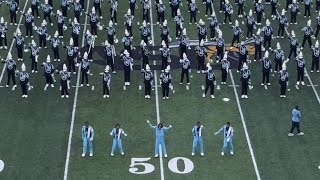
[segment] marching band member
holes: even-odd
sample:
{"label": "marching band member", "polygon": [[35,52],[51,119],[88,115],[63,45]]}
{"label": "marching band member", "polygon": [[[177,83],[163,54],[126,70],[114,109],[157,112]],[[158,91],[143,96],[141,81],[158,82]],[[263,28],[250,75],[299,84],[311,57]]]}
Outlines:
{"label": "marching band member", "polygon": [[[6,34],[8,29],[7,24],[7,22],[4,22],[4,18],[2,17],[1,16],[0,23],[0,49],[4,49],[2,48],[5,47],[3,48],[7,49],[7,36]],[[4,42],[4,46],[3,45],[3,41]]]}
{"label": "marching band member", "polygon": [[61,0],[61,4],[60,7],[62,11],[62,15],[63,17],[67,17],[67,11],[69,8],[70,1],[68,0]]}
{"label": "marching band member", "polygon": [[233,128],[230,124],[230,122],[227,122],[227,124],[223,126],[220,130],[215,133],[215,135],[222,133],[223,133],[224,140],[223,141],[223,146],[221,154],[222,156],[224,155],[224,151],[228,148],[228,144],[229,146],[230,154],[232,155],[234,154],[233,149],[233,138],[234,132]]}
{"label": "marching band member", "polygon": [[93,3],[93,8],[91,9],[96,9],[94,10],[98,11],[100,18],[100,19],[104,19],[103,18],[101,10],[101,2],[103,2],[103,0],[94,0]]}
{"label": "marching band member", "polygon": [[[270,21],[267,18],[266,22],[266,26],[265,26],[260,30],[264,32],[264,43],[263,47],[266,49],[270,47],[271,47],[271,42],[273,34],[273,29],[272,29]],[[268,42],[268,46],[267,48],[267,44]]]}
{"label": "marching band member", "polygon": [[298,12],[300,14],[299,8],[297,2],[296,4],[296,0],[292,0],[292,4],[291,4],[288,6],[290,10],[291,14],[291,17],[290,24],[297,24],[297,20],[296,20]]}
{"label": "marching band member", "polygon": [[37,46],[34,40],[32,40],[31,45],[31,47],[29,47],[31,51],[30,52],[30,57],[32,62],[31,65],[32,69],[32,73],[35,73],[33,72],[37,73],[37,63],[38,63],[39,49],[41,48],[37,47]]}
{"label": "marching band member", "polygon": [[189,38],[187,36],[186,28],[184,28],[182,32],[182,36],[181,34],[179,41],[180,41],[179,47],[180,55],[180,59],[184,58],[183,57],[183,55],[182,57],[183,53],[187,53],[187,48],[190,49],[190,45]]}
{"label": "marching band member", "polygon": [[286,63],[283,63],[282,68],[283,69],[279,71],[279,76],[280,92],[280,96],[281,98],[285,98],[286,97],[285,93],[286,94],[287,87],[289,83],[288,79],[288,75],[289,76],[287,71],[286,68]]}
{"label": "marching band member", "polygon": [[[90,18],[91,34],[95,36],[96,38],[97,36],[97,31],[99,20],[99,18],[97,14],[96,13],[95,7],[93,7],[92,10],[93,11],[89,14],[86,15],[90,17]],[[97,0],[99,1],[101,0]]]}
{"label": "marching band member", "polygon": [[200,153],[203,158],[204,154],[203,139],[202,135],[203,137],[203,130],[205,129],[201,123],[200,122],[196,122],[198,123],[193,127],[192,132],[194,137],[193,140],[192,151],[191,155],[193,156],[195,155],[195,151],[198,143],[199,143],[200,149]]}
{"label": "marching band member", "polygon": [[171,84],[171,82],[172,78],[171,75],[169,71],[170,71],[170,65],[168,65],[164,71],[160,75],[160,80],[162,88],[163,101],[165,99],[169,99],[169,91],[170,85],[172,88]]}
{"label": "marching band member", "polygon": [[315,44],[315,48],[314,46],[311,51],[312,51],[312,64],[311,71],[312,73],[315,67],[316,69],[317,70],[315,71],[320,72],[319,70],[319,66],[320,52],[319,45],[319,41],[317,40]]}
{"label": "marching band member", "polygon": [[207,92],[209,89],[210,87],[210,92],[211,98],[215,99],[214,92],[214,85],[216,81],[216,78],[213,70],[210,64],[208,62],[207,66],[208,70],[206,71],[205,72],[206,76],[205,80],[206,78],[206,83],[205,90],[202,96],[203,98],[205,97]]}
{"label": "marching band member", "polygon": [[137,7],[136,4],[136,0],[129,0],[129,4],[130,10],[133,16],[135,15],[135,8]]}
{"label": "marching band member", "polygon": [[70,25],[72,29],[72,34],[71,34],[74,44],[75,47],[79,47],[79,35],[81,28],[81,27],[77,19],[75,17],[74,20],[71,24],[70,22]]}
{"label": "marching band member", "polygon": [[142,71],[144,79],[145,89],[145,99],[150,99],[151,91],[151,85],[154,78],[154,77],[149,65],[147,63],[146,66],[145,70],[143,69]]}
{"label": "marching band member", "polygon": [[25,21],[26,35],[27,39],[30,34],[31,38],[33,38],[33,33],[32,28],[33,30],[34,17],[31,13],[32,10],[31,9],[30,7],[25,15],[24,13],[23,16],[25,17]]}
{"label": "marching band member", "polygon": [[257,17],[256,20],[257,18],[257,25],[261,25],[261,20],[263,15],[264,17],[264,7],[262,3],[262,0],[258,0],[258,3],[255,3],[255,9]]}
{"label": "marching band member", "polygon": [[150,25],[150,4],[149,0],[143,0],[142,2],[141,0],[142,7],[143,5],[142,12],[142,21],[146,21],[148,25],[149,23]]}
{"label": "marching band member", "polygon": [[161,42],[164,41],[167,47],[168,45],[169,47],[169,41],[171,41],[171,39],[169,35],[169,27],[167,25],[167,20],[165,20],[164,19],[163,24],[160,29],[161,31]]}
{"label": "marching band member", "polygon": [[190,66],[190,61],[187,57],[186,53],[183,53],[183,59],[180,59],[180,64],[182,64],[181,78],[180,83],[181,84],[183,84],[184,75],[186,75],[187,82],[188,86],[190,84],[189,79],[189,72],[191,71]]}
{"label": "marching band member", "polygon": [[12,1],[7,1],[7,4],[8,2],[10,13],[9,11],[10,15],[10,25],[12,25],[13,24],[13,20],[14,21],[14,25],[17,25],[17,20],[16,16],[18,12],[19,8],[19,6],[17,2],[16,1],[18,0],[10,0]]}
{"label": "marching band member", "polygon": [[128,51],[129,54],[131,54],[132,50],[132,43],[133,37],[131,36],[130,35],[128,31],[129,30],[125,30],[125,35],[122,39],[123,45],[124,45],[124,49]]}
{"label": "marching band member", "polygon": [[168,65],[169,60],[170,62],[170,50],[167,46],[165,42],[166,41],[162,41],[162,46],[159,50],[161,54],[161,58],[162,62],[161,69],[163,73],[165,69]]}
{"label": "marching band member", "polygon": [[133,69],[133,58],[131,58],[130,53],[126,50],[124,50],[124,53],[120,55],[121,58],[123,62],[124,66],[124,83],[125,81],[124,85],[126,86],[129,86],[130,84],[130,73]]}
{"label": "marching band member", "polygon": [[286,13],[285,9],[282,9],[281,15],[279,17],[278,15],[279,24],[278,31],[278,35],[277,37],[281,36],[279,37],[284,38],[284,28],[288,26],[288,21],[286,16],[285,15],[285,11]]}
{"label": "marching band member", "polygon": [[110,68],[111,66],[112,73],[116,73],[115,69],[114,68],[114,59],[116,55],[116,53],[113,45],[110,45],[108,41],[105,41],[104,48],[104,50],[106,54],[106,62],[108,63],[106,63]]}
{"label": "marching band member", "polygon": [[245,0],[238,0],[238,17],[243,17],[244,13],[244,9],[243,11]]}
{"label": "marching band member", "polygon": [[209,16],[206,14],[211,13],[209,15],[213,13],[212,4],[213,4],[213,0],[205,0],[206,9],[205,16],[205,17]]}
{"label": "marching band member", "polygon": [[198,32],[198,34],[199,46],[202,39],[203,40],[207,41],[207,30],[205,26],[205,22],[201,19],[200,18],[199,23],[197,26]]}
{"label": "marching band member", "polygon": [[71,2],[74,7],[74,15],[78,22],[80,22],[80,17],[82,9],[82,6],[79,0],[74,1],[76,2]]}
{"label": "marching band member", "polygon": [[151,33],[151,29],[150,31],[149,26],[148,28],[145,20],[142,22],[142,25],[139,29],[141,34],[141,38],[143,42],[144,40],[144,43],[148,44],[149,42],[150,37]]}
{"label": "marching band member", "polygon": [[111,74],[109,72],[109,65],[107,65],[104,72],[99,74],[101,75],[99,76],[102,76],[102,80],[103,92],[103,98],[109,98],[110,94],[110,90]]}
{"label": "marching band member", "polygon": [[140,69],[144,70],[147,64],[149,64],[149,53],[148,48],[146,43],[142,40],[140,44],[141,46],[142,63],[142,68]]}
{"label": "marching band member", "polygon": [[301,85],[305,85],[304,80],[304,73],[305,65],[305,61],[303,57],[302,51],[300,51],[297,60],[296,58],[297,68],[297,80],[296,84],[299,85],[301,82]]}
{"label": "marching band member", "polygon": [[86,42],[87,50],[86,50],[88,54],[88,59],[91,60],[93,59],[93,53],[95,45],[95,37],[92,35],[91,34],[89,30],[87,30],[85,37]]}
{"label": "marching band member", "polygon": [[169,0],[169,2],[171,9],[171,17],[173,18],[178,15],[179,5],[180,7],[181,0]]}
{"label": "marching band member", "polygon": [[259,61],[262,57],[262,43],[264,39],[262,39],[264,38],[260,36],[261,32],[260,27],[257,31],[256,35],[253,35],[254,39],[255,49],[254,61],[256,61],[258,56],[259,56]]}
{"label": "marching band member", "polygon": [[271,18],[276,19],[277,17],[277,6],[279,5],[278,1],[280,0],[271,0]]}
{"label": "marching band member", "polygon": [[310,48],[312,48],[312,44],[311,37],[313,37],[313,30],[311,26],[311,20],[308,20],[307,22],[307,26],[303,27],[302,30],[304,33],[304,35],[301,49],[305,48],[304,47],[305,42],[308,41]]}
{"label": "marching band member", "polygon": [[[315,37],[318,37],[318,34],[320,30],[320,10],[319,13],[318,17],[316,17],[317,25],[316,34],[315,32]],[[320,2],[318,3],[320,4]],[[320,7],[320,5],[318,6]]]}
{"label": "marching band member", "polygon": [[83,87],[84,79],[86,80],[86,86],[89,87],[90,85],[88,80],[88,76],[90,73],[90,64],[92,61],[92,59],[89,59],[88,56],[89,56],[87,52],[85,52],[81,60],[81,82],[80,87]]}
{"label": "marching band member", "polygon": [[223,10],[225,15],[224,19],[223,24],[225,24],[227,20],[228,17],[229,20],[229,24],[231,25],[232,23],[231,16],[233,13],[233,8],[231,4],[230,5],[229,0],[225,0],[224,6]]}
{"label": "marching band member", "polygon": [[222,59],[224,55],[225,43],[225,42],[222,36],[223,35],[221,30],[218,30],[218,38],[216,40],[216,47],[217,51],[216,60],[217,63]]}
{"label": "marching band member", "polygon": [[13,37],[15,40],[15,46],[17,49],[18,61],[23,60],[23,50],[25,45],[25,41],[24,38],[21,33],[20,29],[18,28],[16,32],[15,34],[14,32],[14,37]]}
{"label": "marching band member", "polygon": [[196,24],[197,24],[196,14],[197,12],[200,13],[200,10],[199,12],[196,2],[195,4],[195,0],[191,0],[191,3],[189,3],[190,15],[190,19],[189,24],[191,24],[193,19],[195,25]]}
{"label": "marching band member", "polygon": [[115,126],[110,133],[111,136],[113,136],[113,141],[112,145],[111,156],[114,156],[114,151],[116,147],[117,145],[122,156],[124,155],[124,154],[122,146],[122,135],[127,136],[127,135],[124,131],[124,130],[120,128],[120,124],[116,124]]}
{"label": "marching band member", "polygon": [[239,24],[238,20],[235,20],[235,25],[230,27],[233,29],[233,38],[231,43],[231,47],[234,47],[234,42],[236,41],[238,44],[240,41],[240,35],[242,35],[242,31],[239,25]]}
{"label": "marching band member", "polygon": [[63,64],[63,70],[60,71],[56,70],[56,71],[60,76],[60,84],[61,98],[65,98],[63,97],[69,98],[69,94],[68,89],[70,89],[70,84],[69,86],[71,78],[70,72],[67,71],[67,67],[66,64]]}
{"label": "marching band member", "polygon": [[248,93],[248,88],[251,78],[251,73],[249,69],[248,68],[247,63],[243,63],[243,66],[241,70],[241,74],[242,90],[242,94],[241,98],[248,98],[247,91]]}
{"label": "marching band member", "polygon": [[239,56],[238,67],[237,71],[238,73],[241,69],[243,65],[243,64],[247,62],[248,52],[248,50],[245,44],[244,45],[244,41],[241,41],[241,43],[237,45],[237,47],[239,50]]}
{"label": "marching band member", "polygon": [[74,46],[74,43],[72,38],[70,38],[69,45],[70,46],[64,46],[66,45],[62,46],[67,50],[67,58],[68,62],[67,66],[68,68],[68,72],[73,72],[73,74],[76,74],[75,64],[76,58],[76,54],[78,50],[78,48]]}
{"label": "marching band member", "polygon": [[35,16],[35,13],[37,17],[40,18],[38,9],[39,5],[39,0],[32,0],[31,3],[31,8],[32,16]]}
{"label": "marching band member", "polygon": [[55,15],[57,20],[57,24],[58,28],[59,38],[63,38],[63,32],[65,27],[64,23],[66,18],[67,17],[62,14],[61,13],[58,9],[57,11],[57,14]]}
{"label": "marching band member", "polygon": [[176,23],[176,39],[179,39],[177,38],[181,35],[183,28],[184,18],[183,18],[179,9],[177,9],[177,14],[174,18],[174,20]]}
{"label": "marching band member", "polygon": [[159,154],[159,147],[161,144],[162,152],[164,155],[164,157],[167,157],[167,153],[165,143],[164,136],[165,132],[172,128],[172,125],[167,126],[169,127],[164,127],[162,123],[160,123],[156,126],[151,125],[149,120],[147,120],[147,122],[150,128],[153,128],[151,129],[155,130],[156,137],[155,148],[155,156],[153,157],[157,158]]}
{"label": "marching band member", "polygon": [[47,31],[46,24],[47,24],[45,20],[42,21],[44,22],[42,22],[40,27],[35,27],[36,32],[39,34],[39,49],[41,49],[41,47],[47,48],[46,41]]}
{"label": "marching band member", "polygon": [[131,15],[131,11],[129,8],[127,12],[124,16],[124,25],[126,26],[126,30],[129,32],[131,37],[133,36],[132,25],[133,19],[134,21],[134,17],[135,16]]}
{"label": "marching band member", "polygon": [[54,86],[53,82],[55,81],[53,77],[54,69],[54,67],[52,63],[51,62],[50,55],[48,55],[47,58],[46,62],[43,62],[41,66],[44,68],[44,73],[43,75],[45,76],[46,84],[44,88],[44,91],[46,91],[50,84],[52,88],[53,86],[54,88]]}
{"label": "marching band member", "polygon": [[299,44],[294,31],[292,29],[291,36],[289,36],[290,50],[287,60],[288,62],[290,58],[293,53],[294,58],[298,57],[297,56],[297,51]]}
{"label": "marching band member", "polygon": [[82,134],[83,146],[83,150],[82,157],[85,157],[87,150],[87,146],[89,146],[89,150],[90,154],[89,156],[92,157],[93,155],[93,145],[94,131],[92,127],[90,126],[88,122],[87,121],[83,127],[82,125]]}
{"label": "marching band member", "polygon": [[59,49],[60,41],[58,37],[59,34],[58,31],[56,31],[53,38],[50,38],[49,40],[52,45],[53,55],[54,53],[54,61],[60,61],[60,56]]}
{"label": "marching band member", "polygon": [[222,78],[221,83],[222,85],[226,85],[227,76],[230,68],[230,62],[228,60],[228,52],[225,52],[223,58],[221,62],[221,74],[222,72],[221,76]]}
{"label": "marching band member", "polygon": [[9,52],[6,60],[2,60],[2,63],[5,63],[7,72],[7,79],[8,77],[7,81],[6,88],[8,88],[10,84],[10,79],[12,79],[13,86],[12,89],[13,90],[15,89],[17,85],[16,84],[15,74],[16,68],[16,63],[13,59],[11,53]]}
{"label": "marching band member", "polygon": [[215,14],[214,11],[208,19],[210,22],[209,29],[210,27],[210,40],[214,40],[216,37],[216,31],[218,24],[218,22]]}
{"label": "marching band member", "polygon": [[114,27],[113,28],[113,23],[110,19],[108,26],[108,27],[105,28],[107,33],[107,40],[110,45],[115,45],[113,44],[118,42],[118,40],[116,38],[116,31]]}
{"label": "marching band member", "polygon": [[205,67],[205,59],[207,55],[207,51],[205,47],[204,46],[204,41],[203,38],[200,42],[200,45],[195,48],[196,51],[198,64],[197,69],[198,70],[197,72],[199,75],[200,71],[201,69],[202,73],[204,73]]}
{"label": "marching band member", "polygon": [[275,55],[275,68],[274,72],[277,73],[278,69],[280,71],[282,69],[282,65],[284,60],[284,51],[282,50],[281,49],[280,43],[278,41],[277,44],[277,49],[273,50],[272,48],[271,50]]}
{"label": "marching band member", "polygon": [[270,72],[272,72],[272,64],[269,58],[269,53],[270,52],[266,51],[265,52],[264,59],[263,57],[260,61],[262,62],[262,75],[263,73],[262,81],[261,85],[264,86],[265,84],[269,86],[271,85],[269,80]]}
{"label": "marching band member", "polygon": [[305,19],[307,15],[310,19],[311,14],[310,11],[310,10],[313,3],[312,0],[305,0],[303,1],[305,5],[304,17]]}
{"label": "marching band member", "polygon": [[165,12],[166,8],[162,1],[163,0],[159,0],[159,4],[157,4],[157,24],[160,24],[158,23],[162,24],[165,20]]}
{"label": "marching band member", "polygon": [[17,71],[16,74],[18,77],[19,75],[20,84],[22,91],[22,98],[27,98],[28,96],[28,90],[29,90],[33,87],[30,84],[29,78],[29,74],[26,72],[26,68],[24,63],[22,63],[21,67],[21,71]]}
{"label": "marching band member", "polygon": [[253,36],[253,30],[256,23],[256,22],[253,16],[252,15],[252,11],[250,8],[248,15],[249,16],[245,15],[246,20],[247,24],[246,22],[247,29],[247,33],[246,38],[247,40],[248,38]]}
{"label": "marching band member", "polygon": [[110,0],[111,6],[110,5],[111,20],[116,26],[117,24],[117,16],[118,2],[117,0]]}
{"label": "marching band member", "polygon": [[51,18],[52,7],[49,3],[48,5],[48,0],[45,0],[45,3],[40,5],[42,6],[41,7],[43,10],[44,15],[43,20],[47,20],[45,19],[48,18],[49,22],[51,25],[52,27],[53,25]]}

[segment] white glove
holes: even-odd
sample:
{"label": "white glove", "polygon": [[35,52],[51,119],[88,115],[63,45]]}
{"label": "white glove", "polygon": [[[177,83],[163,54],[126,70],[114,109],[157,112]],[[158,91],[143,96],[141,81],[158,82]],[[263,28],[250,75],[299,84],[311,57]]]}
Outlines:
{"label": "white glove", "polygon": [[110,131],[110,135],[113,135],[112,131],[111,133]]}
{"label": "white glove", "polygon": [[127,136],[127,134],[124,134],[124,136]]}
{"label": "white glove", "polygon": [[148,125],[150,122],[148,119],[147,121]]}
{"label": "white glove", "polygon": [[93,138],[90,138],[90,141],[93,141]]}
{"label": "white glove", "polygon": [[172,125],[169,125],[170,128],[172,128]]}
{"label": "white glove", "polygon": [[214,135],[217,135],[218,133],[219,132],[215,132]]}
{"label": "white glove", "polygon": [[230,137],[228,137],[227,140],[228,143],[230,141]]}

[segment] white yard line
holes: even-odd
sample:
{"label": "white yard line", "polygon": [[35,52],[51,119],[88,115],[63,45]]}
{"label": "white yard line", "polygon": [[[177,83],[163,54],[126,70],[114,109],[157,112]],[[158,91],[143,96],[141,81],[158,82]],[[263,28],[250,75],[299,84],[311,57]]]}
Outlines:
{"label": "white yard line", "polygon": [[[310,85],[312,88],[314,92],[319,104],[320,104],[320,99],[318,94],[315,88],[315,86],[312,81],[310,76],[309,75],[309,74],[306,68],[305,69],[305,73],[310,83]],[[285,31],[288,36],[291,34],[289,33],[287,27],[285,27]],[[279,10],[276,10],[278,17],[280,15],[278,11]]]}
{"label": "white yard line", "polygon": [[[158,88],[158,84],[157,73],[155,69],[154,71],[154,75],[155,93],[156,106],[157,124],[161,123],[160,122],[160,112],[159,105]],[[152,1],[148,1],[150,2],[150,22],[151,30],[152,46],[155,46],[154,38],[153,17],[153,13],[152,8],[153,10]],[[161,144],[159,148],[160,170],[160,176],[161,180],[164,180],[164,175],[163,160]],[[156,61],[154,59],[153,64],[156,65]],[[153,51],[153,55],[155,55],[155,51]]]}
{"label": "white yard line", "polygon": [[[66,180],[68,179],[68,174],[70,158],[71,148],[73,134],[74,124],[76,112],[77,100],[79,88],[80,74],[81,70],[81,66],[79,66],[78,69],[78,73],[77,77],[75,93],[73,107],[71,121],[69,135],[68,142],[67,153],[65,162],[64,177],[63,179]],[[81,45],[83,48],[85,40],[85,35],[87,26],[84,26],[83,30],[82,45]],[[88,12],[90,4],[90,0],[88,0],[87,3],[87,7],[86,12]],[[85,16],[85,24],[87,24],[87,22],[88,18],[86,14],[84,14]]]}
{"label": "white yard line", "polygon": [[[4,64],[0,77],[0,85],[2,80],[3,79],[4,73],[6,69],[6,64]],[[18,24],[15,31],[16,32],[20,26],[23,18],[24,17],[23,14],[21,14]],[[13,46],[15,42],[15,39],[13,39],[9,49],[8,52],[8,54],[11,53]],[[23,8],[22,12],[25,13],[25,10],[27,6],[29,0],[26,0],[25,3],[24,7]],[[7,60],[7,55],[6,58]]]}
{"label": "white yard line", "polygon": [[257,180],[261,180],[260,174],[258,168],[254,154],[250,139],[247,128],[245,120],[243,114],[239,99],[235,85],[234,80],[231,69],[230,72],[229,70],[231,79],[233,85],[234,93],[236,97],[237,104],[241,119],[245,134],[247,142],[251,157],[254,167],[257,179]]}
{"label": "white yard line", "polygon": [[[256,174],[257,180],[261,180],[260,174],[258,168],[254,154],[250,139],[247,128],[245,120],[243,114],[239,99],[237,92],[235,83],[233,77],[232,72],[233,71],[229,70],[231,79],[233,85],[234,93],[235,94],[238,107],[239,112],[241,117],[241,119],[245,134],[247,142],[251,157],[254,168]],[[212,6],[213,12],[215,12],[214,7],[212,2]],[[218,27],[219,29],[219,24]],[[216,16],[217,18],[217,15]]]}

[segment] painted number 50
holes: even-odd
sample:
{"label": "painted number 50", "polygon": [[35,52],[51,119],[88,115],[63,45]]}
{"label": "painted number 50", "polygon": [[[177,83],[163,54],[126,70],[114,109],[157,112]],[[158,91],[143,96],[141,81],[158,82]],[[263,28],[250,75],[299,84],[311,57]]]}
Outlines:
{"label": "painted number 50", "polygon": [[[176,158],[172,158],[168,163],[168,167],[172,172],[180,174],[185,174],[189,173],[194,169],[194,165],[192,161],[190,159],[183,157],[174,157]],[[132,158],[131,160],[131,164],[129,169],[129,173],[130,172],[134,174],[147,174],[152,172],[156,169],[155,168],[152,164],[148,163],[145,163],[151,159],[150,157],[146,158]],[[179,160],[181,160],[184,164],[184,168],[182,171],[178,169],[178,165],[177,165]],[[140,168],[140,172],[139,169],[135,166],[144,166],[143,172]]]}

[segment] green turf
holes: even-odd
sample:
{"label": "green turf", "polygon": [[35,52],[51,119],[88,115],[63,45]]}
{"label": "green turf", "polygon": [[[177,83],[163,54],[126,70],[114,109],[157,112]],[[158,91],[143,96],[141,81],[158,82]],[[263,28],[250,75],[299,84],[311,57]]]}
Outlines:
{"label": "green turf", "polygon": [[[102,100],[101,77],[97,74],[104,71],[104,66],[93,64],[90,68],[94,75],[89,77],[90,84],[96,87],[94,91],[86,87],[79,87],[68,176],[71,179],[160,179],[160,160],[154,158],[154,132],[145,124],[148,118],[154,125],[157,118],[156,109],[155,90],[149,100],[144,99],[143,91],[138,91],[143,79],[138,70],[132,73],[132,85],[123,92],[123,72],[119,71],[112,76],[111,89],[111,98]],[[204,82],[204,75],[192,72],[190,90],[186,90],[185,85],[179,85],[180,70],[173,70],[172,74],[175,93],[170,95],[170,100],[162,100],[161,88],[158,89],[160,119],[166,126],[172,124],[174,128],[166,134],[166,144],[169,157],[163,159],[164,179],[257,179],[254,170],[236,100],[230,77],[228,77],[228,84],[215,91],[216,99],[201,98],[202,93],[201,86]],[[249,99],[240,101],[245,120],[259,170],[262,179],[319,179],[318,169],[320,145],[317,141],[317,130],[319,126],[317,112],[319,103],[311,86],[300,87],[298,91],[294,86],[296,74],[294,61],[289,61],[288,66],[291,90],[285,99],[279,99],[278,75],[270,77],[272,86],[265,90],[260,84],[262,74],[260,62],[248,64],[252,74],[253,89],[249,91]],[[0,159],[5,162],[5,168],[0,174],[0,179],[63,179],[65,161],[75,88],[71,89],[71,99],[60,99],[58,85],[43,92],[44,78],[39,65],[39,74],[30,74],[34,89],[30,92],[27,100],[21,98],[20,86],[14,92],[5,88],[0,88],[1,107],[0,146]],[[221,158],[222,137],[213,135],[226,121],[230,121],[235,129],[234,147],[236,152],[233,158],[228,154]],[[192,134],[191,130],[196,121],[201,121],[205,127],[205,157],[191,157]],[[94,149],[94,157],[81,158],[82,147],[81,126],[88,120],[95,130]],[[109,133],[116,123],[120,123],[129,136],[123,138],[124,158],[117,152],[114,157],[110,157],[111,139]],[[302,106],[302,130],[307,134],[303,137],[286,137],[290,126],[290,111],[296,105]],[[175,157],[184,157],[190,159],[194,165],[193,171],[187,174],[178,174],[171,171],[168,167],[169,160]],[[148,162],[156,168],[153,172],[145,175],[136,175],[129,172],[131,158],[146,158],[151,157]],[[122,16],[127,10],[128,2],[119,2],[117,34],[119,40],[123,37],[124,31]],[[197,39],[196,26],[188,24],[189,18],[185,1],[182,10],[189,39]],[[305,48],[306,67],[314,84],[320,85],[319,74],[310,74],[311,56],[309,49]],[[141,21],[141,6],[138,2],[134,26],[134,46],[140,43],[137,21]],[[290,32],[294,28],[300,43],[303,36],[300,30],[307,23],[301,14],[298,18],[299,24],[288,27]],[[175,26],[170,17],[170,7],[166,1],[166,15],[173,40],[175,36]],[[101,23],[107,24],[110,16],[108,2],[102,4],[104,18]],[[231,42],[231,30],[228,25],[220,25],[227,43]],[[155,24],[154,29],[155,45],[160,45],[159,28]],[[39,60],[44,61],[47,54],[52,54],[51,49],[41,49]],[[286,56],[288,51],[288,39],[281,39],[281,44]],[[218,13],[218,2],[214,3],[219,22],[223,21],[223,14]],[[205,7],[197,1],[201,13],[196,18],[204,17]],[[7,9],[1,6],[0,13],[8,22]],[[232,70],[236,86],[240,84],[239,74]],[[28,58],[29,53],[24,53],[28,73],[31,64]],[[104,42],[105,36],[102,30],[96,44]],[[122,43],[118,43],[115,48],[118,53],[122,50]],[[6,57],[7,50],[0,50],[0,57]],[[216,71],[217,83],[221,83],[220,72]],[[9,27],[9,37],[13,34],[15,25]],[[76,85],[77,75],[72,75],[72,85]],[[277,31],[277,21],[271,21],[275,32]],[[181,172],[184,168],[180,160],[177,166]],[[266,5],[266,17],[270,12],[270,7]],[[229,102],[222,102],[224,97],[231,98]],[[13,47],[12,54],[16,59],[16,49]],[[0,84],[5,85],[6,73]],[[50,35],[54,33],[53,28],[48,27]],[[60,54],[65,58],[65,51],[61,49]],[[153,8],[154,24],[157,16]],[[36,25],[40,24],[42,20],[36,18]],[[21,9],[26,1],[20,1]],[[70,27],[65,36],[69,38]],[[134,64],[140,64],[140,60],[136,59]],[[95,59],[101,59],[98,55],[94,55]],[[236,87],[239,95],[241,87]],[[252,6],[249,2],[246,11]],[[309,80],[305,79],[306,84],[310,85]],[[55,67],[61,63],[54,62]],[[8,38],[9,47],[12,41]],[[74,13],[70,9],[69,16]],[[191,59],[192,63],[196,63],[195,59]],[[314,89],[319,93],[317,85]],[[56,2],[54,13],[58,6]],[[242,29],[246,30],[245,26],[241,25]],[[273,40],[274,46],[278,40]],[[84,23],[83,16],[80,23]],[[21,62],[17,62],[20,69]],[[38,43],[36,35],[34,40]],[[144,170],[140,165],[139,170]],[[314,13],[311,19],[315,19]],[[24,27],[21,30],[24,35]],[[234,6],[236,12],[238,7]],[[300,5],[301,10],[305,9]]]}

